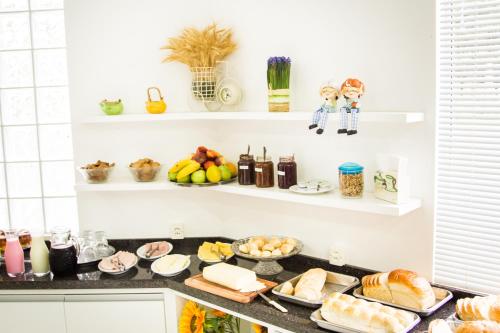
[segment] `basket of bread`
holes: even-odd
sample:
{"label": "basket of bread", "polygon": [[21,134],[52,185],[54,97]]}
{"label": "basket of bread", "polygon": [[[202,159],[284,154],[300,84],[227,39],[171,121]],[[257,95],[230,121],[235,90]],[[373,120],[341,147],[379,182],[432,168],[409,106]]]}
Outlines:
{"label": "basket of bread", "polygon": [[276,260],[287,258],[297,254],[302,250],[303,244],[298,240],[290,237],[274,236],[254,236],[235,241],[232,245],[233,252],[238,256],[259,261],[258,264],[251,269],[261,275],[273,275],[278,274],[284,269]]}
{"label": "basket of bread", "polygon": [[390,272],[380,273],[364,276],[362,279],[362,286],[354,290],[354,296],[415,312],[422,316],[429,316],[451,299],[453,296],[451,292],[442,288],[432,287],[428,281],[414,272],[407,270],[397,269]]}

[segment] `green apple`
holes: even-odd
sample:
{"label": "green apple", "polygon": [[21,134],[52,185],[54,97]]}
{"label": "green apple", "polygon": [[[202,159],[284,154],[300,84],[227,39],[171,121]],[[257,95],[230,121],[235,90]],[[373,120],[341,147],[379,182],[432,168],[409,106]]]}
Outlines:
{"label": "green apple", "polygon": [[169,172],[168,175],[168,179],[171,181],[175,182],[177,181],[176,179],[177,173]]}
{"label": "green apple", "polygon": [[221,172],[221,177],[223,181],[227,181],[231,179],[232,175],[231,174],[231,170],[230,172],[229,168],[224,165],[220,165],[219,168]]}
{"label": "green apple", "polygon": [[198,170],[191,174],[191,180],[192,182],[198,184],[207,182],[206,181],[206,175],[204,170]]}
{"label": "green apple", "polygon": [[191,178],[190,175],[188,175],[182,178],[177,180],[178,183],[189,183],[191,182]]}

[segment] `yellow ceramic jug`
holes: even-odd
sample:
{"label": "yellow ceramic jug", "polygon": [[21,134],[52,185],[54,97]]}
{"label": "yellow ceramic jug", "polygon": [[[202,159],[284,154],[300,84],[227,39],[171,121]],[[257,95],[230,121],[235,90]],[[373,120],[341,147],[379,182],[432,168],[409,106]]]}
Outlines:
{"label": "yellow ceramic jug", "polygon": [[[146,102],[146,109],[148,113],[155,114],[159,114],[165,112],[167,107],[166,103],[164,101],[160,91],[157,87],[149,87],[147,91],[148,99]],[[154,101],[151,98],[151,90],[156,90],[158,93],[160,100]]]}

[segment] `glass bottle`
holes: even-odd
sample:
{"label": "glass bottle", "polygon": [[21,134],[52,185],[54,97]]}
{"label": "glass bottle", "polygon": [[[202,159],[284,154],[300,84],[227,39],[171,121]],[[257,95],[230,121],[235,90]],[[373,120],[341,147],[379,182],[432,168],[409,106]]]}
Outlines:
{"label": "glass bottle", "polygon": [[253,155],[245,154],[241,154],[238,163],[238,181],[240,185],[255,185],[255,161]]}
{"label": "glass bottle", "polygon": [[49,251],[45,243],[45,239],[43,233],[37,233],[32,235],[31,248],[30,253],[30,257],[33,274],[38,277],[44,276],[50,273],[49,260]]}
{"label": "glass bottle", "polygon": [[361,198],[363,194],[364,186],[364,180],[363,171],[364,167],[356,163],[346,162],[339,166],[339,190],[343,198]]}
{"label": "glass bottle", "polygon": [[289,155],[291,156],[286,156],[280,157],[279,162],[277,166],[278,184],[279,188],[283,189],[287,189],[292,186],[297,184],[297,165],[294,159],[294,155]]}
{"label": "glass bottle", "polygon": [[77,270],[77,264],[79,252],[79,245],[71,236],[69,228],[63,227],[55,227],[51,232],[51,247],[49,253],[49,263],[52,273],[56,276],[67,276],[76,274]]}
{"label": "glass bottle", "polygon": [[257,187],[261,188],[274,187],[274,165],[270,156],[258,156],[255,165],[255,183]]}
{"label": "glass bottle", "polygon": [[6,238],[6,245],[4,258],[5,260],[7,274],[11,277],[16,277],[21,275],[25,273],[24,260],[24,253],[21,245],[19,239],[18,233],[14,230],[9,230],[5,232]]}

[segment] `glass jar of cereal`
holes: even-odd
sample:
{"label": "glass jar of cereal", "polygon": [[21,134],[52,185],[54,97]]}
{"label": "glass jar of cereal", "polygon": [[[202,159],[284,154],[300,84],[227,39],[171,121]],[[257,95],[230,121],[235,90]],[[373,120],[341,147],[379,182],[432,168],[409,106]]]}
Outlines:
{"label": "glass jar of cereal", "polygon": [[361,198],[363,194],[364,186],[364,175],[363,171],[364,167],[356,163],[346,162],[339,166],[339,190],[343,198]]}

